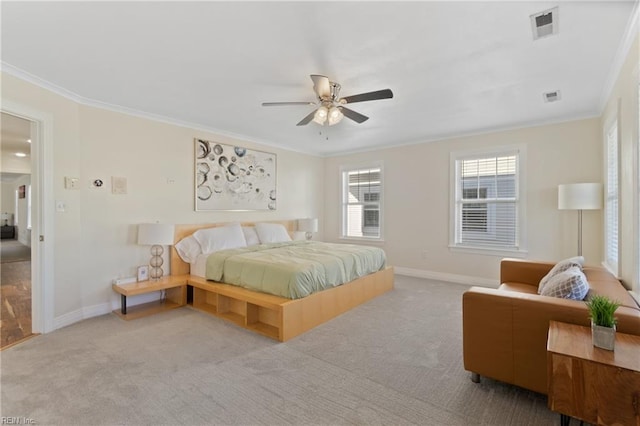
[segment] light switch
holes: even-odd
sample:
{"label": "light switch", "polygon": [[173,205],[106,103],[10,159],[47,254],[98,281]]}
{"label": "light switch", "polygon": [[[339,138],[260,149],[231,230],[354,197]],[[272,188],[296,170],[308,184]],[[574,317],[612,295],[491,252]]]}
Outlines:
{"label": "light switch", "polygon": [[69,177],[65,177],[65,189],[75,189],[75,190],[79,189],[80,184],[79,183],[79,178]]}

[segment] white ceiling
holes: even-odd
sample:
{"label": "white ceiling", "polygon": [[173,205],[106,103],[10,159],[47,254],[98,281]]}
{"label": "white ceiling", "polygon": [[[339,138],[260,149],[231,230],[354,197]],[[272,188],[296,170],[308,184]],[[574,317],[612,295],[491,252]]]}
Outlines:
{"label": "white ceiling", "polygon": [[[24,175],[30,173],[31,169],[31,158],[30,154],[31,150],[30,135],[30,121],[5,113],[0,113],[0,182],[11,182]],[[26,157],[17,157],[15,154],[19,152],[26,154]]]}
{"label": "white ceiling", "polygon": [[[105,104],[253,141],[321,155],[441,139],[450,137],[599,115],[611,80],[612,67],[638,1],[402,2],[2,2],[2,69],[38,81],[91,105]],[[341,84],[343,96],[387,88],[393,89],[394,98],[350,105],[352,109],[370,117],[363,125],[346,119],[334,127],[321,127],[314,123],[297,128],[296,123],[313,110],[313,106],[261,107],[263,101],[315,101],[310,74],[322,74]],[[559,35],[533,41],[529,15],[559,5]],[[543,92],[560,90],[563,98],[557,103],[543,103]]]}

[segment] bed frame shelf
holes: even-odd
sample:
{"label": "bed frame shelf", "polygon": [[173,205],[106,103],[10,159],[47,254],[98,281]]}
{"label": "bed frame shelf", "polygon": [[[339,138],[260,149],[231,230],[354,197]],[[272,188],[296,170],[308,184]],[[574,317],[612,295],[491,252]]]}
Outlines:
{"label": "bed frame shelf", "polygon": [[189,275],[186,284],[193,287],[193,308],[221,318],[242,327],[283,342],[307,331],[365,302],[393,289],[393,268],[389,267],[383,270],[363,277],[343,285],[322,291],[300,299],[288,299],[258,292]]}
{"label": "bed frame shelf", "polygon": [[[394,272],[392,266],[339,286],[321,291],[299,299],[289,299],[212,281],[189,274],[189,264],[183,261],[178,255],[174,245],[171,250],[171,270],[173,275],[185,277],[185,285],[193,288],[193,297],[190,303],[192,308],[215,316],[231,322],[239,326],[277,340],[284,342],[336,317],[341,314],[394,288]],[[175,243],[200,229],[224,225],[225,224],[198,224],[196,225],[176,225],[174,237]],[[290,233],[296,230],[296,220],[280,221]],[[255,223],[248,222],[241,225],[253,226]]]}

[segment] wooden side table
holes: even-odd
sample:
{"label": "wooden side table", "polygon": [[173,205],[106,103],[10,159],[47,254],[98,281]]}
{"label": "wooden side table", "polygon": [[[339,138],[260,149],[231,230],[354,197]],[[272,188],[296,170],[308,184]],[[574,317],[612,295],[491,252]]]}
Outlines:
{"label": "wooden side table", "polygon": [[[188,275],[174,276],[170,275],[157,280],[153,280],[123,284],[112,284],[113,290],[121,295],[121,309],[113,312],[121,317],[128,320],[142,317],[186,305],[186,290]],[[164,300],[137,305],[131,308],[127,308],[127,297],[165,290],[165,296]]]}
{"label": "wooden side table", "polygon": [[599,425],[640,425],[640,336],[616,333],[615,352],[593,347],[590,328],[577,325],[550,321],[547,349],[548,383],[548,405],[551,410],[561,413],[561,424],[568,425],[571,417]]}

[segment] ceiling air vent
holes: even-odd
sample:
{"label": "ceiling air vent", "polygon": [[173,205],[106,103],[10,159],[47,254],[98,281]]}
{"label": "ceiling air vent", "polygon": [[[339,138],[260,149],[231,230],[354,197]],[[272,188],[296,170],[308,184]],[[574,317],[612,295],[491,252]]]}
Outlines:
{"label": "ceiling air vent", "polygon": [[555,91],[549,92],[543,94],[544,101],[547,103],[552,102],[559,101],[561,98],[559,89]]}
{"label": "ceiling air vent", "polygon": [[558,7],[550,9],[530,16],[534,40],[545,37],[557,34],[558,32]]}

